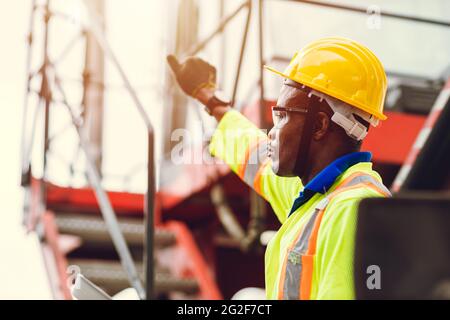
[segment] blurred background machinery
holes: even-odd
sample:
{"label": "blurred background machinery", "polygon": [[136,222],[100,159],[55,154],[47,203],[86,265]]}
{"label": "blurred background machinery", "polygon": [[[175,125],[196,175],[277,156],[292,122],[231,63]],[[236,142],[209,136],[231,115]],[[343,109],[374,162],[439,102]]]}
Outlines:
{"label": "blurred background machinery", "polygon": [[[426,4],[429,16],[414,16],[414,5],[404,3],[390,6],[385,2],[361,9],[356,1],[270,1],[261,0],[231,1],[173,0],[158,5],[169,13],[162,38],[150,45],[159,71],[144,69],[155,84],[138,89],[111,42],[108,17],[110,2],[102,0],[72,1],[70,6],[57,0],[33,0],[28,39],[27,79],[22,146],[22,185],[26,191],[24,222],[28,230],[39,233],[49,280],[55,298],[70,299],[69,287],[79,272],[111,295],[132,286],[142,299],[227,299],[243,287],[264,287],[263,251],[271,232],[279,227],[271,208],[223,165],[204,157],[207,137],[216,124],[198,109],[185,107],[195,103],[182,95],[164,65],[166,53],[174,53],[180,57],[201,54],[218,66],[220,86],[232,94],[234,106],[262,128],[270,128],[272,122],[270,108],[274,103],[280,83],[264,77],[262,66],[267,63],[285,65],[287,57],[308,41],[318,37],[337,33],[358,39],[373,48],[385,64],[390,79],[386,107],[389,121],[370,133],[362,148],[373,152],[374,168],[383,176],[385,184],[400,193],[448,190],[450,185],[448,165],[450,148],[445,130],[449,123],[450,61],[449,22],[438,15],[449,6],[443,1]],[[176,163],[172,154],[180,142],[176,129],[185,129],[195,137],[185,144],[183,161]],[[105,172],[114,167],[126,168],[130,158],[142,160],[116,175]],[[335,15],[327,24],[311,28],[311,19],[321,19]],[[419,40],[404,38],[415,31],[419,38],[430,39],[425,51]],[[64,37],[65,46],[55,55],[53,45]],[[63,23],[69,23],[76,31],[64,33]],[[118,102],[122,104],[120,114],[110,106]],[[125,152],[131,145],[140,150],[135,154]],[[396,210],[404,204],[408,209],[412,203],[398,201]],[[434,206],[430,204],[425,211],[432,216]],[[147,39],[138,38],[135,43],[146,43]],[[64,59],[71,60],[70,67],[64,66]],[[78,75],[66,77],[68,70]],[[281,15],[297,19],[279,19]],[[381,11],[381,6],[388,6],[389,10]],[[110,84],[112,78],[121,85]]]}

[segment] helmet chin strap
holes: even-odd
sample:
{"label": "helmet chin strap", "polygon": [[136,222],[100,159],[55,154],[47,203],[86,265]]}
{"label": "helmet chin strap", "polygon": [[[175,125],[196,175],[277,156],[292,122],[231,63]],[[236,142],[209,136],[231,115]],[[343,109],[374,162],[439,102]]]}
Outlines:
{"label": "helmet chin strap", "polygon": [[308,112],[306,115],[305,124],[302,131],[300,143],[297,154],[296,161],[294,169],[294,173],[299,175],[303,175],[305,170],[308,159],[310,148],[312,138],[314,129],[314,124],[319,110],[319,106],[323,101],[323,99],[309,93],[308,93],[309,101],[307,106]]}

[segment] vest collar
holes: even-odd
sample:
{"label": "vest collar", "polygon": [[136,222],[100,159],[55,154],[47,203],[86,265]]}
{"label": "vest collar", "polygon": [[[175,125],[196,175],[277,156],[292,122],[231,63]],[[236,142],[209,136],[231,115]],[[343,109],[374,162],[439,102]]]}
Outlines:
{"label": "vest collar", "polygon": [[294,202],[291,210],[289,216],[310,199],[317,193],[323,194],[329,190],[339,176],[340,176],[349,168],[359,163],[371,161],[372,155],[370,152],[354,152],[338,158],[331,163],[306,184],[304,188]]}

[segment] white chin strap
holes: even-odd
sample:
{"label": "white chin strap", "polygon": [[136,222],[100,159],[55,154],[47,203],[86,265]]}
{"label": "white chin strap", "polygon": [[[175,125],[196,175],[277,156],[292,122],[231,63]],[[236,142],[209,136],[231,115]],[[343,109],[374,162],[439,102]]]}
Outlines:
{"label": "white chin strap", "polygon": [[375,127],[379,124],[379,120],[367,113],[363,111],[348,105],[336,99],[316,91],[312,90],[310,93],[322,99],[326,100],[330,107],[334,113],[331,119],[332,121],[344,129],[348,136],[357,141],[363,140],[366,136],[368,131],[367,128],[354,117],[354,113]]}

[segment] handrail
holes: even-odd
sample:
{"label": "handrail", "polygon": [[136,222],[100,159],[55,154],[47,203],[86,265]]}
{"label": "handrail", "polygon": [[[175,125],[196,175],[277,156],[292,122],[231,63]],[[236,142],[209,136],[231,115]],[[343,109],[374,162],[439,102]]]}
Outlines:
{"label": "handrail", "polygon": [[[25,97],[24,101],[23,114],[22,118],[23,124],[21,136],[21,185],[24,186],[29,185],[30,181],[29,154],[29,147],[26,143],[26,124],[28,112],[28,99],[27,97],[30,92],[30,81],[29,83],[31,64],[32,47],[33,41],[33,35],[32,31],[34,23],[34,19],[36,7],[36,0],[33,0],[29,22],[29,30],[27,35],[27,39],[28,49],[26,59],[26,71],[27,75]],[[32,146],[32,141],[28,144]]]}
{"label": "handrail", "polygon": [[245,52],[250,25],[252,14],[253,8],[252,4],[252,0],[249,0],[245,3],[248,9],[247,12],[247,16],[245,24],[243,37],[242,39],[239,57],[237,68],[232,95],[231,101],[231,105],[234,106],[238,88],[240,79],[242,65]]}
{"label": "handrail", "polygon": [[[258,197],[254,191],[251,191],[250,198],[250,221],[246,234],[242,229],[237,222],[233,213],[226,204],[226,200],[223,195],[222,188],[218,183],[212,189],[211,199],[216,208],[219,219],[224,227],[236,241],[238,240],[243,251],[248,251],[255,248],[263,228],[266,212],[262,199]],[[194,49],[188,51],[187,55],[194,55],[203,50],[212,39],[219,34],[224,31],[225,27],[245,8],[247,8],[247,13],[236,71],[231,101],[231,105],[234,106],[240,79],[243,60],[248,39],[248,35],[253,12],[253,0],[245,0],[237,8],[219,22],[217,27],[203,40],[193,46]],[[264,0],[257,0],[258,5],[257,18],[258,26],[259,56],[260,70],[259,89],[261,107],[264,103],[264,95],[265,97],[263,68],[264,62],[263,37],[263,8]],[[261,112],[261,120],[264,118]]]}
{"label": "handrail", "polygon": [[[62,104],[67,108],[73,124],[78,134],[81,148],[86,156],[86,168],[88,180],[92,187],[97,199],[103,217],[108,228],[109,233],[131,285],[135,288],[141,299],[154,299],[154,267],[153,263],[154,223],[155,175],[154,150],[154,130],[150,120],[144,108],[130,82],[109,45],[98,23],[99,19],[89,6],[89,1],[84,1],[90,17],[90,25],[84,26],[84,31],[90,31],[100,46],[103,52],[112,62],[118,71],[128,92],[131,96],[138,111],[147,129],[148,147],[148,165],[147,188],[145,210],[145,220],[146,229],[145,250],[144,254],[146,266],[145,271],[146,283],[145,288],[141,281],[124,237],[120,229],[116,215],[106,192],[102,187],[100,175],[92,155],[89,142],[82,124],[82,120],[73,110],[67,100],[65,92],[56,71],[56,67],[50,60],[47,53],[47,37],[49,26],[48,22],[53,15],[49,4],[51,0],[47,0],[46,5],[42,7],[45,19],[44,42],[44,63],[39,71],[42,75],[42,88],[39,93],[41,100],[44,99],[46,108],[45,127],[46,137],[45,135],[44,159],[48,151],[48,135],[49,119],[48,115],[50,103],[52,102],[51,87],[48,82],[49,76],[53,74],[54,88],[60,92],[62,99]],[[25,144],[25,136],[26,128],[24,128],[22,139],[22,164],[22,186],[27,186],[29,182],[30,170],[30,155]],[[33,74],[29,73],[27,82],[26,99],[30,91],[29,87]],[[32,25],[31,24],[29,38],[29,56],[31,56]],[[37,6],[33,3],[31,21],[32,23]],[[29,57],[27,57],[27,68],[29,69]],[[25,110],[28,106],[27,100],[25,101]]]}
{"label": "handrail", "polygon": [[94,190],[101,212],[107,226],[110,235],[119,257],[131,284],[136,290],[141,298],[142,300],[144,297],[144,289],[141,282],[135,265],[125,239],[120,229],[116,215],[106,192],[101,185],[101,180],[100,175],[96,167],[94,157],[92,156],[89,142],[86,136],[86,132],[82,127],[82,123],[81,119],[77,118],[68,102],[60,81],[55,72],[55,81],[56,87],[59,91],[63,99],[63,103],[66,107],[70,115],[75,128],[77,131],[81,148],[85,154],[87,170],[87,175],[89,182]]}
{"label": "handrail", "polygon": [[205,48],[209,42],[215,38],[219,34],[223,32],[226,25],[232,21],[244,8],[249,7],[251,0],[245,0],[232,12],[221,20],[215,30],[208,36],[203,40],[196,44],[191,49],[187,51],[186,56],[192,56],[197,54]]}
{"label": "handrail", "polygon": [[[154,273],[154,218],[155,180],[154,147],[154,128],[140,100],[132,86],[131,83],[111,48],[98,23],[99,19],[87,0],[83,0],[89,15],[91,24],[87,27],[92,33],[105,54],[116,68],[138,111],[147,129],[148,141],[148,163],[147,188],[145,210],[145,224],[146,228],[145,251],[145,292],[138,292],[141,299],[153,299],[155,294],[154,283],[155,276]],[[136,281],[134,287],[137,289],[142,287],[140,281]],[[127,275],[130,277],[130,273]]]}

